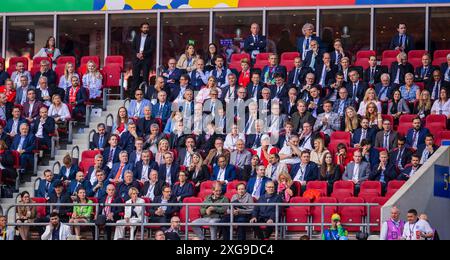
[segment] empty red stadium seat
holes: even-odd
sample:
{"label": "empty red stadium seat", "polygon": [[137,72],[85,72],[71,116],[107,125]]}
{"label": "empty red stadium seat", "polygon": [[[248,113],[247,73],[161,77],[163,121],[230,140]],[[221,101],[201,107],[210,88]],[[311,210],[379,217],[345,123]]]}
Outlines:
{"label": "empty red stadium seat", "polygon": [[437,145],[441,145],[442,143],[442,141],[449,140],[450,140],[450,131],[446,131],[448,130],[444,131],[440,131],[435,138],[436,139],[435,142]]}
{"label": "empty red stadium seat", "polygon": [[449,53],[450,55],[450,50],[437,50],[434,52],[434,56],[432,65],[436,66],[440,66],[442,63],[446,63],[447,61],[446,57]]}
{"label": "empty red stadium seat", "polygon": [[408,130],[412,128],[412,124],[410,123],[406,124],[399,125],[397,130],[398,134],[403,135],[401,136],[406,136],[406,135],[408,131]]}
{"label": "empty red stadium seat", "polygon": [[[341,218],[341,222],[349,232],[356,232],[360,231],[361,227],[357,226],[349,226],[349,224],[358,224],[363,223],[363,218],[365,215],[365,207],[363,206],[341,206],[339,212],[340,210]],[[350,197],[352,198],[348,198],[344,199],[344,203],[365,203],[364,199],[362,198]]]}
{"label": "empty red stadium seat", "polygon": [[348,190],[337,190],[332,192],[331,197],[335,198],[339,203],[343,203],[344,200],[349,197],[353,197],[353,192],[352,192]]}
{"label": "empty red stadium seat", "polygon": [[388,192],[394,190],[398,190],[407,182],[405,181],[393,180],[388,183],[387,190]]}
{"label": "empty red stadium seat", "polygon": [[378,226],[372,227],[370,228],[371,232],[380,232],[382,223],[381,222],[381,208],[388,200],[387,198],[383,197],[375,197],[368,200],[366,200],[366,202],[371,203],[375,203],[379,205],[379,206],[370,207],[370,210],[369,223],[374,224],[378,224]]}
{"label": "empty red stadium seat", "polygon": [[226,188],[226,192],[231,192],[236,190],[238,185],[242,183],[246,184],[246,182],[244,181],[235,180],[233,181],[228,183]]}
{"label": "empty red stadium seat", "polygon": [[212,181],[208,180],[209,181],[205,181],[201,183],[200,187],[200,191],[203,190],[212,190],[213,186],[215,182],[216,181]]}
{"label": "empty red stadium seat", "polygon": [[420,67],[422,64],[422,56],[428,52],[425,50],[411,50],[408,54],[408,62],[412,64],[414,68]]}
{"label": "empty red stadium seat", "polygon": [[428,115],[426,118],[426,123],[425,127],[429,129],[434,135],[437,135],[440,131],[448,129],[447,128],[447,117],[444,115]]}
{"label": "empty red stadium seat", "polygon": [[57,65],[65,65],[67,63],[72,63],[75,67],[76,65],[76,58],[73,56],[60,56],[57,60],[56,59]]}
{"label": "empty red stadium seat", "polygon": [[234,62],[239,62],[240,65],[241,60],[245,58],[249,60],[250,62],[251,58],[250,55],[246,53],[241,53],[237,54],[232,54],[231,56],[231,60],[229,61]]}
{"label": "empty red stadium seat", "polygon": [[330,139],[332,141],[341,141],[342,143],[349,144],[351,143],[351,137],[352,137],[350,132],[338,131],[336,131],[332,133]]}
{"label": "empty red stadium seat", "polygon": [[[290,207],[286,209],[286,223],[308,223],[308,219],[310,214],[310,206],[288,206]],[[286,230],[293,232],[303,232],[307,230],[306,226],[289,226]],[[306,198],[299,197],[295,197],[291,199],[290,203],[310,203],[308,199]]]}
{"label": "empty red stadium seat", "polygon": [[268,63],[269,56],[273,53],[259,53],[256,57],[256,62],[267,61]]}
{"label": "empty red stadium seat", "polygon": [[[322,207],[320,206],[313,206],[311,209],[312,223],[323,223],[321,222],[327,223],[331,220],[331,216],[335,213],[337,213],[337,206],[325,206],[324,209],[324,218],[322,222]],[[333,203],[337,203],[337,199],[330,197],[322,197],[317,200],[316,203],[326,203],[328,204]],[[314,227],[314,231],[321,231],[321,226],[320,225]],[[325,227],[327,227],[327,224],[325,224]]]}
{"label": "empty red stadium seat", "polygon": [[100,68],[100,60],[99,56],[83,56],[81,59],[80,63],[80,67],[87,64],[89,61],[93,61],[97,66],[97,68]]}
{"label": "empty red stadium seat", "polygon": [[212,195],[213,191],[212,189],[203,189],[205,190],[200,190],[200,191],[197,195],[197,197],[203,199],[201,200],[205,200],[208,196]]}
{"label": "empty red stadium seat", "polygon": [[327,191],[328,183],[325,181],[311,181],[307,183],[306,191],[307,190],[313,190],[311,189],[319,190],[321,193],[321,197],[327,197]]}
{"label": "empty red stadium seat", "polygon": [[377,196],[381,196],[382,188],[381,182],[377,181],[365,181],[361,184],[360,189],[360,193],[367,192],[375,192],[379,195]]}
{"label": "empty red stadium seat", "polygon": [[417,118],[417,115],[415,114],[406,114],[401,116],[400,115],[399,121],[399,125],[405,124],[409,124],[410,127],[412,127],[412,123],[415,118]]}
{"label": "empty red stadium seat", "polygon": [[[201,206],[189,206],[189,208],[186,207],[188,206],[183,206],[180,211],[179,217],[180,217],[181,230],[185,230],[185,226],[186,220],[190,223],[199,218],[201,218],[201,215],[200,210]],[[190,197],[183,200],[183,203],[202,203],[203,201],[202,199],[194,197]],[[192,231],[191,226],[188,231]],[[189,212],[188,214],[188,218],[186,217],[187,215],[187,211]]]}
{"label": "empty red stadium seat", "polygon": [[115,63],[110,63],[112,64],[107,64],[103,69],[105,87],[110,88],[122,87],[121,86],[121,72],[122,70],[119,64]]}
{"label": "empty red stadium seat", "polygon": [[228,198],[229,201],[232,201],[232,197],[236,194],[237,194],[237,190],[231,190],[227,192],[226,192],[224,196],[227,198]]}
{"label": "empty red stadium seat", "polygon": [[296,52],[285,52],[283,53],[282,53],[281,57],[281,61],[292,61],[292,62],[296,59],[294,58],[300,57],[300,53]]}
{"label": "empty red stadium seat", "polygon": [[347,191],[351,192],[352,196],[353,196],[354,192],[354,183],[350,181],[336,181],[333,186],[333,192],[340,191]]}
{"label": "empty red stadium seat", "polygon": [[[47,214],[46,215],[47,208],[46,210],[46,206],[37,206],[36,208],[36,212],[37,216],[41,218],[45,218]],[[31,198],[31,200],[35,203],[47,203],[46,198]]]}
{"label": "empty red stadium seat", "polygon": [[118,56],[107,56],[105,59],[105,66],[112,64],[118,64],[120,67],[121,71],[123,70],[124,66],[124,57],[120,55],[116,55]]}
{"label": "empty red stadium seat", "polygon": [[397,60],[396,58],[400,51],[394,50],[384,50],[382,54],[382,60],[381,65],[390,67],[391,63],[396,61]]}
{"label": "empty red stadium seat", "polygon": [[94,165],[95,160],[95,156],[98,154],[102,154],[100,150],[89,150],[87,151],[83,151],[81,156],[81,160],[79,165],[80,171],[83,171],[85,175],[86,176],[90,167]]}
{"label": "empty red stadium seat", "polygon": [[9,65],[7,71],[9,75],[13,75],[12,74],[16,69],[16,64],[19,62],[23,62],[24,64],[25,70],[28,70],[29,61],[27,57],[11,57],[9,60]]}

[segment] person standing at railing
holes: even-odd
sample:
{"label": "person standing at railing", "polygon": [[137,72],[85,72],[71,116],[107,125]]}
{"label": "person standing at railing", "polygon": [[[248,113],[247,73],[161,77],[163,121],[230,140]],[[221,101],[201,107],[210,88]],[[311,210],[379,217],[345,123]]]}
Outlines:
{"label": "person standing at railing", "polygon": [[50,215],[50,221],[49,225],[47,225],[44,233],[41,237],[41,240],[67,240],[72,236],[71,229],[70,227],[60,222],[60,217],[59,219],[58,213],[55,212]]}
{"label": "person standing at railing", "polygon": [[348,233],[343,227],[341,224],[341,218],[338,214],[334,214],[332,217],[332,223],[330,228],[325,230],[322,236],[322,240],[330,241],[339,240],[348,240]]}
{"label": "person standing at railing", "polygon": [[[280,219],[280,214],[284,208],[278,206],[278,215],[279,213],[278,219],[276,213],[277,213],[276,206],[255,206],[255,207],[252,213],[252,217],[249,223],[263,223],[272,224],[276,222],[276,221]],[[266,190],[265,194],[259,198],[258,203],[283,203],[282,199],[279,195],[275,193],[275,183],[272,181],[268,181],[265,186]],[[268,240],[271,236],[275,229],[275,226],[267,226],[265,230],[261,230],[261,227],[256,226],[258,227],[254,227],[255,232],[260,240]]]}

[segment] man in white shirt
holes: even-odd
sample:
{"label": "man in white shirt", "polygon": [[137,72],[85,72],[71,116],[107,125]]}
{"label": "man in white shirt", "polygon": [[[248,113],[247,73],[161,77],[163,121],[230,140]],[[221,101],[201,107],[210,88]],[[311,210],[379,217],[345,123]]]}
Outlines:
{"label": "man in white shirt", "polygon": [[288,172],[288,170],[286,164],[280,162],[280,158],[279,154],[270,154],[269,160],[269,164],[267,167],[266,171],[265,176],[273,180],[273,181],[277,181],[278,179],[278,175],[282,172]]}
{"label": "man in white shirt", "polygon": [[281,161],[281,163],[294,165],[292,164],[295,164],[300,163],[300,159],[299,156],[301,152],[299,145],[299,137],[296,135],[291,135],[289,142],[282,148],[279,154]]}
{"label": "man in white shirt", "polygon": [[434,232],[433,230],[427,221],[418,219],[418,217],[417,210],[413,209],[409,210],[407,215],[408,223],[406,223],[403,232],[402,239],[405,240],[423,240],[432,238],[434,236]]}
{"label": "man in white shirt", "polygon": [[335,131],[339,131],[340,129],[341,122],[339,115],[336,113],[332,112],[333,107],[333,103],[330,101],[325,101],[323,106],[324,112],[324,113],[318,115],[317,119],[314,126],[314,131],[316,132],[320,131],[329,136]]}

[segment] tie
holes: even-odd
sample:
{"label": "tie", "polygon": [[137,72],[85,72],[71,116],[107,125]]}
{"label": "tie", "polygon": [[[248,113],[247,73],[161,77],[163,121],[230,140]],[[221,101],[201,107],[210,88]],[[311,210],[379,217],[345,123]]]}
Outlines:
{"label": "tie", "polygon": [[245,130],[247,134],[249,130],[253,124],[253,119],[251,120],[246,124],[246,127]]}
{"label": "tie", "polygon": [[400,82],[400,66],[398,66],[396,77],[395,82],[397,84],[401,83]]}
{"label": "tie", "polygon": [[305,50],[309,50],[310,43],[310,39],[308,37],[306,40]]}
{"label": "tie", "polygon": [[384,137],[384,144],[383,148],[385,148],[385,149],[389,150],[389,134],[385,134]]}
{"label": "tie", "polygon": [[357,89],[358,85],[355,83],[353,86],[353,97],[356,101],[357,97]]}
{"label": "tie", "polygon": [[335,56],[337,56],[335,64],[338,65],[342,57],[341,53],[337,53],[337,55]]}
{"label": "tie", "polygon": [[321,78],[320,85],[324,86],[326,84],[325,79],[326,81],[326,74],[327,72],[326,65],[324,65],[322,72]]}
{"label": "tie", "polygon": [[256,183],[254,191],[252,195],[254,196],[252,197],[257,197],[257,199],[260,195],[260,191],[261,185],[262,180],[261,179],[257,179],[257,183]]}
{"label": "tie", "polygon": [[401,35],[400,38],[399,47],[405,46],[404,45],[404,35]]}
{"label": "tie", "polygon": [[100,136],[99,141],[98,147],[101,148],[103,147],[103,141],[104,137],[102,136]]}
{"label": "tie", "polygon": [[370,83],[374,84],[372,83],[374,83],[375,69],[376,68],[371,68],[370,77]]}
{"label": "tie", "polygon": [[439,98],[439,83],[437,82],[435,82],[435,85],[433,91],[433,98],[434,100],[438,100]]}
{"label": "tie", "polygon": [[114,180],[118,180],[121,179],[123,167],[125,166],[121,165],[120,166],[120,167],[114,179]]}
{"label": "tie", "polygon": [[413,147],[416,148],[417,148],[417,144],[418,140],[417,141],[418,137],[418,131],[414,130],[413,141]]}
{"label": "tie", "polygon": [[114,159],[113,158],[114,149],[110,149],[110,153],[108,158],[108,162],[110,162]]}
{"label": "tie", "polygon": [[403,151],[401,150],[400,149],[396,160],[397,161],[397,165],[400,166],[401,164],[401,162]]}
{"label": "tie", "polygon": [[367,131],[366,129],[362,129],[362,131],[360,143],[362,142],[362,140],[366,139]]}
{"label": "tie", "polygon": [[160,107],[157,118],[162,118],[163,106],[161,103]]}
{"label": "tie", "polygon": [[254,147],[259,147],[260,145],[260,134],[257,134],[255,140],[253,148]]}
{"label": "tie", "polygon": [[257,36],[254,36],[254,42],[256,45],[257,41]]}
{"label": "tie", "polygon": [[425,78],[426,75],[428,71],[428,68],[422,68],[422,73],[421,77],[424,78]]}
{"label": "tie", "polygon": [[46,194],[48,194],[50,188],[50,184],[48,181],[46,184]]}
{"label": "tie", "polygon": [[297,68],[295,71],[293,84],[296,85],[298,85],[299,81],[298,77],[299,73],[299,69]]}

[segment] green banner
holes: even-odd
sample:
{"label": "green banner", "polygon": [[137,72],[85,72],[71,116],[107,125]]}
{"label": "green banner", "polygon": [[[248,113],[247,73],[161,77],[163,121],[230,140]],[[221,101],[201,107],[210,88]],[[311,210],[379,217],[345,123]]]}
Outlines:
{"label": "green banner", "polygon": [[0,8],[0,12],[37,12],[70,11],[93,11],[93,0],[1,0]]}

